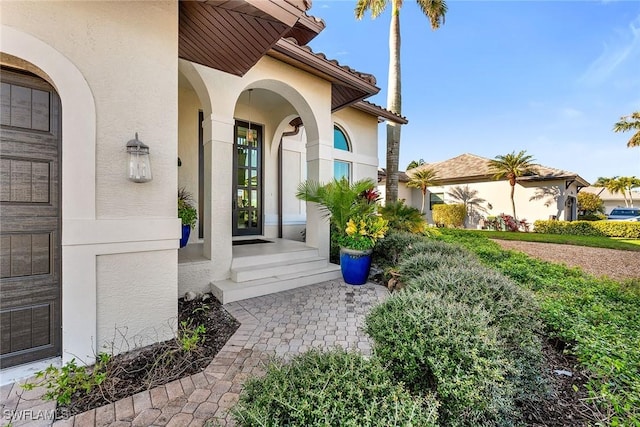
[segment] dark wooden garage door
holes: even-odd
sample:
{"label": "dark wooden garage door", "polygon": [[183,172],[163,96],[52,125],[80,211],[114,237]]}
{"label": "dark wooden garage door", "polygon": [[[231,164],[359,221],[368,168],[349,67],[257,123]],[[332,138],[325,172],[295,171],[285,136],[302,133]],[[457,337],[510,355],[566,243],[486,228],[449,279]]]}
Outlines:
{"label": "dark wooden garage door", "polygon": [[60,163],[61,130],[60,125],[60,101],[53,88],[39,77],[1,69],[0,74],[1,88],[0,137],[0,367],[7,367],[59,355],[61,350],[61,334]]}

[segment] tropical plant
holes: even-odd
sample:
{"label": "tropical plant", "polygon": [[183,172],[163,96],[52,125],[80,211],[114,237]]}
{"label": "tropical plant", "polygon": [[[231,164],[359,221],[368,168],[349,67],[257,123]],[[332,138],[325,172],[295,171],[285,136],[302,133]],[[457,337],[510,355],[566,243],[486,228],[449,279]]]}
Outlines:
{"label": "tropical plant", "polygon": [[489,160],[489,167],[494,175],[494,179],[498,180],[506,178],[511,186],[510,197],[512,207],[513,217],[517,219],[514,196],[514,192],[517,178],[523,176],[536,173],[537,168],[533,162],[534,158],[526,153],[525,149],[517,153],[513,152],[505,155],[497,155],[495,159]]}
{"label": "tropical plant", "polygon": [[636,147],[640,146],[640,112],[636,111],[627,116],[622,116],[619,122],[615,123],[613,130],[617,133],[619,132],[636,131],[631,137],[627,143],[627,148]]}
{"label": "tropical plant", "polygon": [[424,165],[425,163],[424,159],[420,158],[422,159],[417,160],[419,161],[413,160],[407,165],[406,170],[408,170]]}
{"label": "tropical plant", "polygon": [[632,189],[635,188],[640,187],[640,180],[634,176],[630,177],[624,177],[614,176],[613,178],[603,177],[599,177],[593,185],[595,187],[603,187],[613,194],[622,194],[625,202],[626,207],[633,207],[633,196]]}
{"label": "tropical plant", "polygon": [[409,175],[409,180],[407,184],[408,187],[417,188],[421,190],[422,198],[421,213],[424,213],[425,201],[427,191],[428,187],[434,185],[434,182],[437,178],[437,174],[433,168],[425,167],[411,172]]}
{"label": "tropical plant", "polygon": [[308,180],[299,184],[296,194],[297,198],[304,201],[318,203],[325,215],[336,228],[342,232],[346,229],[349,219],[358,215],[369,214],[375,211],[378,194],[375,190],[375,182],[371,179],[366,179],[360,180],[351,184],[345,177],[340,180],[336,179],[326,184],[322,184],[317,182]]}
{"label": "tropical plant", "polygon": [[388,222],[389,228],[394,230],[415,233],[420,233],[424,232],[426,225],[426,221],[424,217],[417,208],[405,205],[404,200],[398,200],[398,201],[386,204],[379,208],[379,212]]}
{"label": "tropical plant", "polygon": [[178,190],[178,217],[181,219],[182,225],[188,225],[192,228],[195,227],[198,215],[194,200],[193,199],[193,195],[183,187]]}
{"label": "tropical plant", "polygon": [[[387,109],[397,114],[401,114],[401,77],[400,54],[400,11],[403,4],[403,0],[357,0],[355,11],[355,15],[358,20],[362,19],[367,11],[371,12],[372,19],[378,17],[390,3],[392,8],[389,35],[389,45],[390,49],[389,66]],[[386,202],[392,202],[398,200],[398,175],[401,129],[400,124],[388,122],[387,127],[386,178]],[[444,23],[447,7],[444,0],[416,0],[422,12],[428,17],[432,29],[436,30]]]}
{"label": "tropical plant", "polygon": [[478,196],[479,191],[475,189],[470,188],[468,184],[464,186],[455,186],[447,193],[453,200],[464,205],[467,213],[467,218],[465,218],[465,226],[466,224],[466,219],[475,217],[477,213],[481,213],[488,214],[488,209],[481,205],[486,202],[486,200]]}
{"label": "tropical plant", "polygon": [[383,238],[388,228],[388,222],[380,216],[369,214],[352,216],[348,221],[344,233],[339,234],[337,241],[341,247],[363,251],[371,249],[375,246],[377,240]]}
{"label": "tropical plant", "polygon": [[578,210],[582,212],[583,215],[592,215],[600,213],[604,213],[605,209],[604,207],[604,203],[601,198],[597,194],[584,192],[580,192],[577,197],[578,205]]}

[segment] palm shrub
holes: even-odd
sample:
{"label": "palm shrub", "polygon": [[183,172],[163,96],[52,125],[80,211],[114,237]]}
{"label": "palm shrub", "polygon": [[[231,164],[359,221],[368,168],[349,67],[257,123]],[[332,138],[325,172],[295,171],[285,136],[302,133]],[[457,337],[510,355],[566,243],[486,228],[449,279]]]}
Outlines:
{"label": "palm shrub", "polygon": [[373,308],[365,321],[365,331],[374,339],[374,349],[376,356],[385,361],[395,380],[404,383],[411,392],[418,396],[429,395],[434,391],[441,404],[439,411],[441,424],[449,426],[510,426],[515,416],[514,386],[507,378],[512,364],[499,343],[497,327],[491,324],[492,316],[483,307],[474,307],[434,293],[418,291],[402,291],[393,294],[383,303]]}
{"label": "palm shrub", "polygon": [[424,231],[427,224],[425,219],[418,209],[410,206],[405,205],[404,199],[391,203],[387,203],[383,206],[379,208],[379,212],[388,222],[389,228],[393,230],[414,233],[421,233]]}
{"label": "palm shrub", "polygon": [[375,358],[368,360],[356,353],[349,353],[338,348],[324,353],[314,349],[295,357],[287,364],[272,363],[267,368],[266,376],[259,378],[251,378],[245,384],[238,404],[232,413],[239,426],[410,426],[437,426],[437,403],[432,395],[426,395],[422,398],[414,398],[401,385],[393,381],[390,375]]}

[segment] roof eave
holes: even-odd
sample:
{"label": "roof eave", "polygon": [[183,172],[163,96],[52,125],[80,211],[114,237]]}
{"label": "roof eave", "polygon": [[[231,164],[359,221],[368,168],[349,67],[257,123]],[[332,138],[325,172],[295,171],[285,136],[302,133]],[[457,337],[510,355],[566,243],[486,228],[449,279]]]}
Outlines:
{"label": "roof eave", "polygon": [[404,117],[399,116],[390,111],[383,108],[367,102],[363,101],[357,101],[351,105],[352,107],[362,111],[378,117],[379,119],[388,120],[395,123],[400,124],[407,124],[409,120]]}

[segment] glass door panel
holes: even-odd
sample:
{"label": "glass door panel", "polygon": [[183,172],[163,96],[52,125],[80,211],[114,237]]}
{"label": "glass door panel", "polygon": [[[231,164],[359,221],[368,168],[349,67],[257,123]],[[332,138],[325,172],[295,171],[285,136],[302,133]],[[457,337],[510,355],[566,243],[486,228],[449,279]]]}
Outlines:
{"label": "glass door panel", "polygon": [[262,127],[251,123],[251,130],[248,123],[236,122],[235,131],[234,154],[234,172],[235,178],[233,193],[233,235],[262,235],[262,156],[261,150],[262,144]]}

